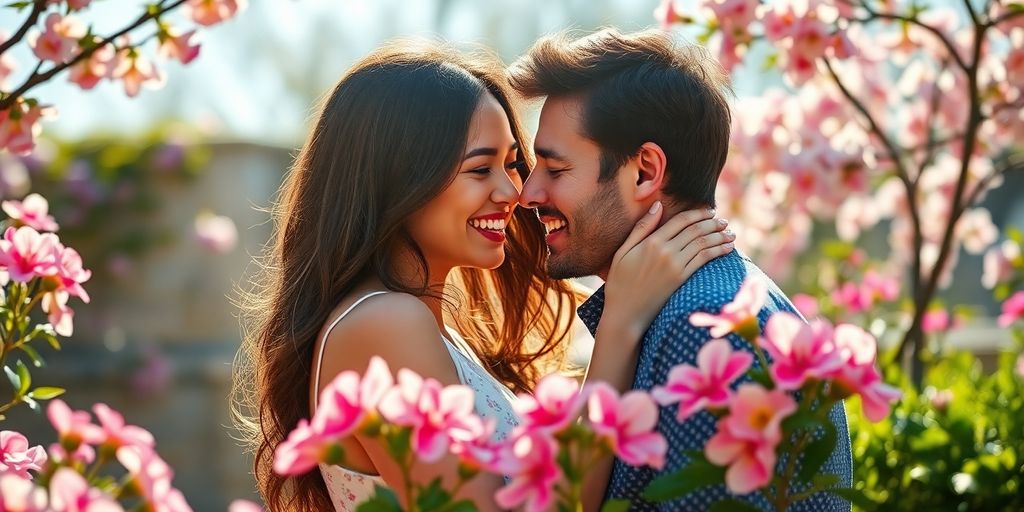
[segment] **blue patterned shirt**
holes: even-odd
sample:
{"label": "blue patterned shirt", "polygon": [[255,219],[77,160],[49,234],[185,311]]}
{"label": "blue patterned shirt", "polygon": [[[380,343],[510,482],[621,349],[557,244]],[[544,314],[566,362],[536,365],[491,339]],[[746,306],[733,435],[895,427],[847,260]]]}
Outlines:
{"label": "blue patterned shirt", "polygon": [[[795,308],[782,291],[755,265],[737,250],[710,262],[700,269],[671,296],[642,339],[633,389],[647,391],[666,382],[670,370],[680,363],[696,365],[697,352],[711,337],[706,328],[698,328],[689,323],[690,313],[698,311],[717,313],[726,304],[732,301],[744,280],[750,275],[769,282],[768,299],[758,318],[762,327],[771,314],[781,311],[796,312]],[[678,470],[689,462],[683,453],[690,450],[701,450],[715,431],[715,419],[709,412],[703,411],[680,423],[677,419],[677,405],[660,408],[657,429],[666,437],[669,448],[663,470],[630,466],[616,459],[604,499],[630,499],[633,503],[630,511],[664,511],[707,510],[711,504],[727,497],[738,498],[766,511],[773,509],[761,492],[739,497],[730,494],[723,485],[704,487],[678,500],[659,504],[643,501],[640,495],[648,484],[658,476]],[[846,415],[840,402],[830,412],[830,417],[836,428],[837,448],[821,468],[822,473],[839,475],[840,485],[849,488],[852,483],[852,458]],[[850,503],[829,493],[818,493],[810,499],[789,507],[792,512],[826,511],[850,511]],[[578,309],[578,315],[594,334],[604,306],[604,290],[602,287]],[[734,350],[752,351],[750,345],[736,334],[730,334],[728,338]]]}

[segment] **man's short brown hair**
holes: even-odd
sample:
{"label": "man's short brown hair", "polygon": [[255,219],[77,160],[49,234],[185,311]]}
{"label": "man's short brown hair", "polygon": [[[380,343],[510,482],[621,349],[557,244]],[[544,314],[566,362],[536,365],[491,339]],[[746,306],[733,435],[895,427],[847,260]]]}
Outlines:
{"label": "man's short brown hair", "polygon": [[666,181],[662,191],[685,206],[714,205],[715,188],[728,151],[731,118],[727,97],[731,91],[726,73],[704,48],[694,45],[678,45],[664,32],[653,30],[623,34],[611,28],[575,40],[564,32],[542,38],[509,69],[509,83],[525,97],[578,97],[581,101],[583,135],[596,143],[602,151],[600,180],[608,180],[646,141],[658,144],[667,156]]}

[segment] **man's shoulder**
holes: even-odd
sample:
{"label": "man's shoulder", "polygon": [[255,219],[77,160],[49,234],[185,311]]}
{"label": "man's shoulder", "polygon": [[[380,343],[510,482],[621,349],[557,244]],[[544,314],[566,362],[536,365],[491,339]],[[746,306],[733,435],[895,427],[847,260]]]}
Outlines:
{"label": "man's shoulder", "polygon": [[732,302],[744,281],[749,278],[760,279],[766,281],[768,292],[768,298],[763,313],[771,313],[779,311],[795,311],[787,296],[759,267],[740,251],[735,251],[709,262],[699,269],[671,296],[655,321],[672,323],[683,320],[687,321],[691,312],[702,311],[716,313],[726,304]]}

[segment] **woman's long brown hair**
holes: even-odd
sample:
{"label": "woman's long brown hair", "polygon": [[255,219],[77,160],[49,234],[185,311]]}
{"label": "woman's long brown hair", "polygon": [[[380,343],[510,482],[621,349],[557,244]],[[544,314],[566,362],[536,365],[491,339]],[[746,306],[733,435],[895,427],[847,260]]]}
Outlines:
{"label": "woman's long brown hair", "polygon": [[[244,339],[235,362],[232,409],[244,441],[255,451],[254,474],[269,511],[317,511],[334,509],[318,470],[299,477],[281,477],[271,470],[274,449],[303,418],[308,418],[312,355],[317,335],[333,310],[360,283],[373,276],[391,290],[421,295],[428,293],[425,282],[412,288],[394,273],[392,258],[397,247],[412,247],[426,277],[426,259],[403,227],[407,217],[446,189],[464,152],[471,120],[482,94],[491,94],[503,107],[520,148],[527,147],[500,61],[490,56],[467,56],[438,43],[402,41],[385,46],[353,65],[323,101],[310,136],[285,178],[272,211],[274,233],[240,297]],[[458,308],[446,308],[446,319],[468,340],[490,371],[514,391],[529,391],[542,373],[561,366],[578,297],[567,282],[548,280],[544,273],[544,229],[531,211],[518,208],[507,230],[505,262],[497,270],[460,269],[450,277],[445,297],[461,303]]]}

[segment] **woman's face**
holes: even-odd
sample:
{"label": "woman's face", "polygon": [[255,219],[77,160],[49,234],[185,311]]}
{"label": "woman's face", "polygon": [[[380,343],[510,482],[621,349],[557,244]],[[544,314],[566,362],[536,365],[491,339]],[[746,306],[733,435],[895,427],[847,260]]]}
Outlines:
{"label": "woman's face", "polygon": [[409,231],[425,256],[430,269],[437,271],[463,266],[488,269],[500,266],[504,259],[505,228],[517,203],[522,184],[517,168],[522,164],[507,116],[494,96],[484,93],[471,120],[463,158],[450,185],[436,197],[410,217]]}

